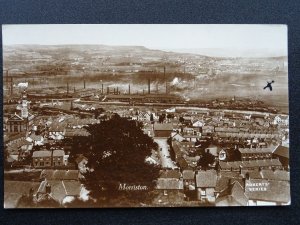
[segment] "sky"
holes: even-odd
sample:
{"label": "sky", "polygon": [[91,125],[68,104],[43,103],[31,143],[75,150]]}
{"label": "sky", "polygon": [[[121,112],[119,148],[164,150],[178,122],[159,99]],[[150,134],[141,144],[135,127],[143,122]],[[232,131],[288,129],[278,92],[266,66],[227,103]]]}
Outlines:
{"label": "sky", "polygon": [[97,25],[75,24],[66,24],[62,25],[2,25],[3,45],[26,44],[53,45],[78,44],[128,45],[143,46],[152,49],[157,49],[191,53],[203,53],[207,55],[218,56],[232,56],[237,57],[241,56],[254,57],[260,56],[264,57],[275,56],[287,56],[287,25],[200,25],[184,24],[178,25],[174,24],[170,25],[152,24],[101,24]]}

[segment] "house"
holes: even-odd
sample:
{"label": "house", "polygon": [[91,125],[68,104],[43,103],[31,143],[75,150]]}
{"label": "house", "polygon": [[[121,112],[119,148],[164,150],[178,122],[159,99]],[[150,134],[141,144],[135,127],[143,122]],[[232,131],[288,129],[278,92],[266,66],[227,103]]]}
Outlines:
{"label": "house", "polygon": [[208,125],[206,125],[202,127],[202,135],[208,135],[214,133],[214,126]]}
{"label": "house", "polygon": [[160,173],[159,177],[161,178],[172,179],[176,179],[178,180],[182,178],[182,175],[180,171],[176,170],[161,170]]}
{"label": "house", "polygon": [[272,153],[273,154],[273,158],[278,158],[278,160],[282,163],[283,167],[287,169],[288,167],[289,169],[289,148],[281,145],[280,145],[276,147]]}
{"label": "house", "polygon": [[40,145],[38,146],[44,145],[44,137],[40,135],[35,135],[37,134],[33,133],[29,135],[26,139],[27,141],[31,143],[35,146]]}
{"label": "house", "polygon": [[196,186],[195,177],[195,172],[192,170],[183,170],[183,181],[184,191],[186,199],[187,200],[196,200],[197,198]]}
{"label": "house", "polygon": [[47,150],[42,150],[38,151],[34,151],[32,156],[33,164],[34,167],[51,167],[53,166],[58,167],[66,165],[65,164],[64,157],[65,155],[63,150],[55,150],[51,151]]}
{"label": "house", "polygon": [[81,193],[83,188],[84,188],[80,182],[79,181],[67,180],[57,181],[59,180],[45,180],[41,182],[39,187],[36,193],[36,200],[37,204],[42,201],[45,200],[54,200],[57,202],[62,205],[80,197],[80,193]]}
{"label": "house", "polygon": [[268,169],[281,169],[283,168],[281,162],[277,159],[265,159],[263,160],[258,160],[242,161],[238,161],[228,162],[220,161],[219,163],[219,167],[220,171],[240,171],[241,168],[249,170]]}
{"label": "house", "polygon": [[180,206],[180,202],[183,201],[184,197],[183,190],[183,182],[181,179],[169,178],[159,178],[157,180],[156,187],[156,191],[157,191],[159,196],[157,200],[153,201],[162,204],[169,204],[174,205],[179,204]]}
{"label": "house", "polygon": [[222,149],[220,147],[213,144],[210,144],[205,150],[205,152],[209,151],[208,152],[216,157],[218,157],[219,153]]}
{"label": "house", "polygon": [[251,179],[247,178],[245,182],[245,194],[248,198],[248,204],[249,206],[280,205],[289,205],[290,203],[290,185],[289,181],[268,180],[266,179]]}
{"label": "house", "polygon": [[264,159],[271,159],[272,157],[272,153],[273,149],[270,147],[268,148],[239,148],[238,151],[240,152],[242,161],[247,160]]}
{"label": "house", "polygon": [[151,115],[151,113],[145,112],[139,112],[137,119],[140,121],[150,121]]}
{"label": "house", "polygon": [[64,166],[64,157],[65,155],[64,150],[54,150],[52,156],[52,165],[55,166]]}
{"label": "house", "polygon": [[183,170],[183,180],[184,188],[188,190],[195,190],[196,185],[195,184],[195,172],[192,170]]}
{"label": "house", "polygon": [[191,134],[192,135],[186,134],[183,135],[184,140],[191,142],[196,142],[197,140],[200,136]]}
{"label": "house", "polygon": [[245,194],[245,192],[243,186],[237,181],[232,182],[234,183],[229,183],[228,188],[227,186],[228,190],[227,193],[220,194],[217,198],[215,204],[217,206],[247,206],[248,204],[248,198]]}
{"label": "house", "polygon": [[51,164],[52,156],[52,152],[47,150],[41,150],[39,151],[34,151],[32,156],[33,164],[34,167],[51,167],[52,163]]}
{"label": "house", "polygon": [[276,115],[273,121],[273,124],[278,125],[283,125],[288,126],[289,124],[289,116],[287,115]]}
{"label": "house", "polygon": [[203,127],[205,123],[199,120],[196,120],[195,122],[194,120],[192,126],[195,127]]}
{"label": "house", "polygon": [[172,139],[177,141],[181,142],[186,139],[182,136],[182,135],[178,133],[174,133],[172,136]]}
{"label": "house", "polygon": [[217,180],[217,174],[215,170],[210,170],[206,171],[198,171],[196,174],[196,180],[197,196],[198,200],[207,202],[211,203],[214,203],[215,201],[215,191]]}
{"label": "house", "polygon": [[161,124],[159,123],[155,123],[153,129],[154,127],[154,137],[168,138],[170,136],[173,129],[173,128],[172,124],[168,123]]}

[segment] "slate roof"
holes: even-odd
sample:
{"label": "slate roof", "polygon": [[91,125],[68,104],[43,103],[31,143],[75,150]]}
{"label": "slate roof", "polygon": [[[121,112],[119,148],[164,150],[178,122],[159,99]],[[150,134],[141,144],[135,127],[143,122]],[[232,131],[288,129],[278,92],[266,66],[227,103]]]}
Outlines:
{"label": "slate roof", "polygon": [[173,125],[170,123],[165,123],[161,124],[159,123],[155,123],[154,126],[154,130],[161,130],[172,131],[173,129]]}
{"label": "slate roof", "polygon": [[289,181],[290,179],[290,172],[283,170],[274,170],[276,171],[270,170],[263,170],[259,173],[261,174],[261,178],[271,180],[285,181]]}
{"label": "slate roof", "polygon": [[157,184],[156,189],[161,190],[183,190],[183,181],[181,180],[176,179],[172,178],[158,178],[157,180]]}
{"label": "slate roof", "polygon": [[281,162],[277,159],[266,159],[262,160],[258,160],[242,161],[226,162],[220,161],[219,164],[221,169],[229,169],[233,168],[234,169],[239,169],[241,165],[243,169],[244,168],[250,168],[268,166],[282,166]]}
{"label": "slate roof", "polygon": [[248,182],[254,182],[261,183],[259,182],[269,183],[268,188],[267,186],[267,191],[250,191],[248,187],[247,189],[246,187],[245,194],[250,200],[258,200],[262,201],[275,202],[282,203],[286,204],[290,202],[290,183],[287,181],[265,180],[267,179],[252,179],[249,181],[245,181]]}
{"label": "slate roof", "polygon": [[90,135],[90,134],[87,130],[83,128],[73,129],[68,128],[67,130],[66,128],[65,136],[68,137],[84,136],[86,137]]}
{"label": "slate roof", "polygon": [[171,178],[180,179],[181,175],[180,171],[174,170],[167,170],[163,171],[160,171],[160,176],[158,177],[163,178]]}
{"label": "slate roof", "polygon": [[46,193],[46,184],[49,183],[51,187],[51,197],[61,203],[62,203],[63,199],[68,196],[80,196],[81,187],[82,187],[80,182],[76,181],[63,181],[52,180],[48,181],[42,181],[39,187],[38,192],[44,194]]}
{"label": "slate roof", "polygon": [[281,157],[289,158],[289,148],[279,145],[273,152],[274,155],[283,156]]}
{"label": "slate roof", "polygon": [[184,170],[183,173],[183,179],[186,180],[191,180],[195,179],[195,172],[192,170]]}
{"label": "slate roof", "polygon": [[240,153],[243,154],[251,154],[266,153],[271,153],[273,152],[273,148],[239,148]]}
{"label": "slate roof", "polygon": [[46,178],[48,180],[78,180],[78,176],[79,174],[78,170],[58,170],[46,169],[42,171],[40,177],[42,178]]}
{"label": "slate roof", "polygon": [[54,150],[53,152],[53,156],[58,157],[64,156],[65,155],[64,150]]}
{"label": "slate roof", "polygon": [[205,188],[212,187],[216,187],[217,179],[217,174],[215,170],[211,170],[207,171],[198,171],[198,174],[196,174],[196,186],[198,187]]}
{"label": "slate roof", "polygon": [[42,150],[38,151],[34,151],[32,156],[33,158],[36,157],[51,157],[52,152],[47,150]]}

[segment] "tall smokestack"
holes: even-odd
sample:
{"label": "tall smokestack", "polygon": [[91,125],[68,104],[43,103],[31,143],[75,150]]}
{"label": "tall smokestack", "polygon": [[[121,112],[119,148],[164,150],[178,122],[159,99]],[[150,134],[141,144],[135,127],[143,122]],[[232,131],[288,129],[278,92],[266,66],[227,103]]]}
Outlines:
{"label": "tall smokestack", "polygon": [[107,87],[107,94],[109,94],[109,87]]}
{"label": "tall smokestack", "polygon": [[150,94],[150,79],[148,79],[148,94]]}
{"label": "tall smokestack", "polygon": [[11,81],[10,83],[11,87],[11,95],[13,95],[13,77],[10,77]]}
{"label": "tall smokestack", "polygon": [[86,82],[84,78],[84,89],[86,89]]}
{"label": "tall smokestack", "polygon": [[69,94],[69,83],[67,81],[67,94]]}
{"label": "tall smokestack", "polygon": [[130,96],[130,85],[129,83],[128,89],[128,93]]}
{"label": "tall smokestack", "polygon": [[166,90],[166,95],[168,93],[167,86],[166,73],[166,68],[164,65],[164,78]]}
{"label": "tall smokestack", "polygon": [[102,85],[102,89],[101,94],[103,94],[103,82]]}
{"label": "tall smokestack", "polygon": [[7,68],[6,73],[6,84],[8,88],[9,80],[9,72]]}

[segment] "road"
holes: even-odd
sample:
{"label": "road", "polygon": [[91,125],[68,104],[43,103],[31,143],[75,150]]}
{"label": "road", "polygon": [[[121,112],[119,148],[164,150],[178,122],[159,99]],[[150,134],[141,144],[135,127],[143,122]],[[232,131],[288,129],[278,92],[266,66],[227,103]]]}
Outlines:
{"label": "road", "polygon": [[169,150],[169,146],[166,138],[154,138],[154,141],[158,144],[159,148],[159,153],[161,161],[162,167],[165,168],[170,168],[172,169],[177,168],[177,167],[173,161],[171,160]]}

